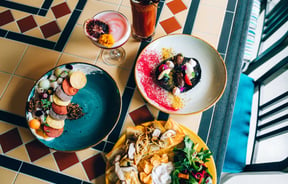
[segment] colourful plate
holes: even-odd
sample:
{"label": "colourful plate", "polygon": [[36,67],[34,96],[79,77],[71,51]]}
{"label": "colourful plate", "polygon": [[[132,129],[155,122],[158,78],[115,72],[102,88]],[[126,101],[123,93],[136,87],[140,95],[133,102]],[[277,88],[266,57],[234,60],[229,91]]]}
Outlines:
{"label": "colourful plate", "polygon": [[[84,116],[76,120],[65,120],[64,132],[61,136],[53,139],[50,138],[44,139],[35,133],[35,130],[31,129],[31,131],[38,139],[41,142],[45,145],[53,149],[61,151],[74,151],[84,149],[95,145],[101,142],[113,130],[117,123],[120,115],[122,103],[120,93],[116,83],[108,73],[102,69],[96,66],[83,63],[69,63],[74,69],[79,70],[85,73],[87,78],[87,83],[85,87],[79,90],[77,94],[72,98],[72,102],[79,104],[83,108]],[[35,85],[31,91],[27,100],[28,103],[33,96],[35,89]],[[41,77],[39,80],[47,78],[55,68],[54,68]],[[26,111],[26,119],[31,118],[31,113]],[[58,67],[65,67],[66,64]]]}
{"label": "colourful plate", "polygon": [[[137,59],[135,70],[135,79],[140,92],[145,99],[151,104],[162,111],[171,114],[192,114],[201,112],[209,108],[219,100],[223,93],[226,86],[227,74],[225,63],[215,48],[203,40],[194,36],[182,34],[173,34],[158,38],[145,47]],[[162,49],[171,49],[174,54],[181,53],[186,57],[195,58],[199,61],[202,72],[200,82],[192,89],[179,95],[180,98],[183,103],[183,107],[178,109],[174,108],[172,104],[175,99],[173,95],[156,84],[155,80],[154,71],[161,61],[162,59]]]}
{"label": "colourful plate", "polygon": [[[179,124],[184,131],[185,135],[188,135],[193,142],[199,144],[198,149],[199,151],[202,147],[205,150],[209,149],[208,147],[202,139],[195,133],[188,128],[180,124]],[[217,175],[216,166],[214,160],[212,155],[211,158],[206,164],[213,178],[212,179],[212,183],[215,184],[217,183]],[[105,156],[109,157],[117,150],[123,146],[126,140],[126,134],[122,135],[116,143],[111,151]],[[145,126],[147,126],[152,123],[151,122],[147,122],[142,124]],[[109,184],[109,179],[108,181],[107,176],[105,179],[107,184]],[[166,122],[164,121],[158,121],[161,122],[162,124]],[[107,166],[106,170],[108,168]]]}

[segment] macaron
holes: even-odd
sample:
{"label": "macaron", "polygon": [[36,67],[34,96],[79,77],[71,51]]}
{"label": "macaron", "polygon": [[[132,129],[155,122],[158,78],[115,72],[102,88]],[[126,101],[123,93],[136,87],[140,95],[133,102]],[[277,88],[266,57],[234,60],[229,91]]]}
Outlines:
{"label": "macaron", "polygon": [[68,95],[63,91],[61,86],[58,86],[56,89],[55,93],[59,99],[61,99],[63,101],[71,101],[73,97],[73,96]]}
{"label": "macaron", "polygon": [[80,89],[77,89],[71,86],[69,81],[67,78],[63,80],[62,84],[62,88],[65,93],[70,96],[72,96],[76,94],[79,90]]}
{"label": "macaron", "polygon": [[57,120],[53,119],[49,114],[46,119],[46,123],[51,127],[56,129],[60,129],[64,127],[65,121],[63,120]]}
{"label": "macaron", "polygon": [[[52,116],[50,117],[56,120],[64,120],[68,117],[67,116],[66,114],[68,113],[64,114],[61,114],[57,113],[53,110],[53,106],[49,111],[49,115]],[[54,110],[56,105],[56,110],[58,107],[62,107],[63,106],[59,106],[55,104],[54,106]],[[68,111],[67,110],[65,106],[66,112]]]}
{"label": "macaron", "polygon": [[81,89],[82,88],[86,85],[87,81],[86,75],[81,71],[74,71],[70,76],[70,82],[71,86],[77,89]]}
{"label": "macaron", "polygon": [[57,129],[44,125],[43,129],[45,133],[48,137],[60,137],[58,136],[62,135],[64,128]]}
{"label": "macaron", "polygon": [[70,101],[71,100],[67,101],[63,101],[55,94],[53,94],[52,98],[53,96],[53,102],[58,105],[61,106],[65,106],[69,105]]}

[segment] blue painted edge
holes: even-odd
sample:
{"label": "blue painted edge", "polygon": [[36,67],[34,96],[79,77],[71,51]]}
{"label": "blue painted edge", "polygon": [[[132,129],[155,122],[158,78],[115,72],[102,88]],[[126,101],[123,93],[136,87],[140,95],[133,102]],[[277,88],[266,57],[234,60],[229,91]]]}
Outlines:
{"label": "blue painted edge", "polygon": [[[224,93],[221,99],[210,109],[204,112],[203,112],[198,134],[205,141],[212,152],[216,164],[217,172],[218,184],[220,179],[222,171],[224,161],[225,157],[226,149],[232,118],[240,76],[242,60],[244,55],[244,50],[246,37],[248,29],[249,19],[251,12],[253,0],[243,1],[232,0],[236,2],[229,2],[227,8],[226,16],[230,16],[231,10],[233,9],[232,4],[235,4],[234,21],[229,23],[227,18],[223,25],[220,40],[220,42],[218,46],[219,50],[224,48],[222,44],[227,45],[227,49],[224,50],[227,52],[221,54],[223,57],[225,54],[225,61],[228,75],[227,78],[227,85]],[[231,34],[227,43],[223,38],[227,32],[226,28],[230,24],[232,24]]]}

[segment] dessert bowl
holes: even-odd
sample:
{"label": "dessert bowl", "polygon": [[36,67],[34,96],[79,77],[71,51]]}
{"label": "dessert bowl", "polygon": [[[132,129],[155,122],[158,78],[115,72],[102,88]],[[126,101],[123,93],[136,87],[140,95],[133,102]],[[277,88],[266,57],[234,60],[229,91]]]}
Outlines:
{"label": "dessert bowl", "polygon": [[[144,98],[146,100],[152,105],[162,111],[171,114],[193,114],[205,111],[216,103],[222,96],[226,86],[227,76],[226,66],[222,58],[216,49],[207,42],[200,38],[194,36],[183,34],[173,34],[161,37],[153,41],[144,48],[137,59],[135,67],[135,77],[136,83],[140,92]],[[199,63],[201,68],[201,77],[199,83],[190,90],[182,93],[178,95],[174,95],[157,84],[155,72],[156,69],[166,57],[167,53],[172,56],[181,53],[184,57],[196,59]]]}

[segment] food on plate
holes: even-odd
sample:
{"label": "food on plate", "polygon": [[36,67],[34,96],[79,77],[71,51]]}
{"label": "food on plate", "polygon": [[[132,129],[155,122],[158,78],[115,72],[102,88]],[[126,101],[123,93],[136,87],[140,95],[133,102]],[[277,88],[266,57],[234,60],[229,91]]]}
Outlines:
{"label": "food on plate", "polygon": [[86,75],[82,71],[76,70],[74,72],[72,65],[67,64],[65,67],[59,67],[53,70],[49,76],[41,78],[36,84],[34,88],[34,93],[26,107],[28,114],[27,113],[28,124],[32,131],[40,138],[52,138],[59,137],[63,132],[65,124],[65,119],[77,119],[83,116],[84,114],[82,109],[79,105],[72,102],[73,98],[81,88],[85,87],[87,82]]}
{"label": "food on plate", "polygon": [[209,161],[212,154],[208,149],[197,149],[198,144],[193,142],[185,133],[184,129],[177,123],[171,119],[165,121],[152,121],[133,127],[128,127],[124,136],[122,136],[110,153],[106,155],[107,160],[106,173],[106,183],[109,184],[121,183],[132,184],[159,184],[182,183],[212,183],[212,177],[205,163]]}
{"label": "food on plate", "polygon": [[167,90],[171,92],[175,95],[178,95],[191,89],[199,83],[201,76],[201,70],[200,65],[197,59],[193,58],[189,58],[184,56],[180,53],[163,60],[157,67],[155,71],[156,79],[158,85]]}

